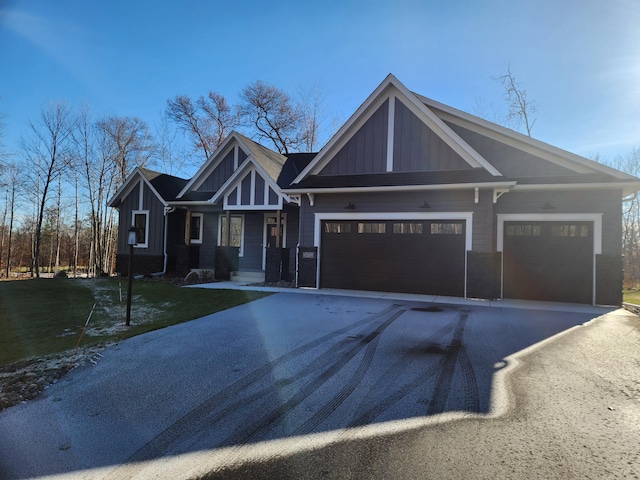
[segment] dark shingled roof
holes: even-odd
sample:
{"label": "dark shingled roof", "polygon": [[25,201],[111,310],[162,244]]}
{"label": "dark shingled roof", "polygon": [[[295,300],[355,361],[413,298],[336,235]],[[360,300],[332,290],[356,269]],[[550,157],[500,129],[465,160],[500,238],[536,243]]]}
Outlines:
{"label": "dark shingled roof", "polygon": [[399,186],[435,185],[494,182],[509,181],[503,177],[495,177],[482,168],[474,168],[470,169],[416,172],[384,173],[353,175],[317,175],[308,177],[298,184],[290,185],[294,189],[335,188],[364,187]]}
{"label": "dark shingled roof", "polygon": [[207,201],[215,195],[216,191],[189,191],[182,196],[179,200],[182,201]]}
{"label": "dark shingled roof", "polygon": [[141,172],[165,201],[170,201],[174,200],[176,196],[185,186],[188,180],[143,168],[139,168]]}
{"label": "dark shingled roof", "polygon": [[282,188],[287,188],[290,184],[313,159],[318,153],[292,153],[286,155],[287,159],[278,178],[277,183]]}

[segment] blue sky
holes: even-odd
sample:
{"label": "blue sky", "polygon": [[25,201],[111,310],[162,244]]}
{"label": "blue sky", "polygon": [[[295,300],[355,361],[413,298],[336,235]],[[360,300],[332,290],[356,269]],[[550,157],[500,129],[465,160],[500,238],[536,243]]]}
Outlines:
{"label": "blue sky", "polygon": [[5,149],[17,152],[20,136],[26,134],[28,121],[38,118],[40,106],[62,99],[74,107],[88,103],[95,115],[132,115],[146,120],[152,127],[158,123],[169,98],[181,93],[196,97],[214,89],[233,102],[244,85],[259,79],[295,94],[301,89],[318,88],[324,96],[326,116],[345,121],[390,72],[413,91],[473,114],[477,104],[504,109],[501,85],[493,79],[506,72],[508,66],[539,107],[532,136],[580,155],[610,159],[640,145],[640,2],[636,0],[554,0],[348,1],[172,1],[0,0],[0,112],[5,113]]}

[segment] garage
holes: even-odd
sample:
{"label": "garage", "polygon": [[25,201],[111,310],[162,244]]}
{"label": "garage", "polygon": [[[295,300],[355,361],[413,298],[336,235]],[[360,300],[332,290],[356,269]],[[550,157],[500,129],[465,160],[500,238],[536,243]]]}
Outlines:
{"label": "garage", "polygon": [[503,262],[503,298],[584,303],[591,304],[593,296],[593,283],[594,231],[593,222],[566,221],[554,222],[525,222],[512,221],[504,223]]}
{"label": "garage", "polygon": [[462,220],[368,220],[325,220],[321,222],[320,287],[327,288],[414,293],[456,296],[464,296],[466,222]]}

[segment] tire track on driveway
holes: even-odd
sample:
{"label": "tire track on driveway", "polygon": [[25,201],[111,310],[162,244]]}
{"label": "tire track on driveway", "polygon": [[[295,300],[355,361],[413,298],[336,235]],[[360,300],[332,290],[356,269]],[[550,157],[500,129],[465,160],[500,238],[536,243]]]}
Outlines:
{"label": "tire track on driveway", "polygon": [[[337,360],[323,371],[317,377],[315,376],[286,401],[264,415],[256,422],[247,426],[242,430],[229,437],[221,443],[235,445],[247,443],[265,431],[289,412],[300,404],[331,379],[339,372],[358,354],[365,349],[365,358],[342,392],[346,392],[355,387],[365,373],[370,364],[382,334],[404,311],[404,310],[395,313],[376,329],[347,351]],[[332,404],[340,404],[346,396],[341,399],[339,395],[323,409],[320,418],[314,419],[322,421],[323,417],[327,416],[333,411]]]}
{"label": "tire track on driveway", "polygon": [[[252,386],[258,381],[278,367],[294,359],[335,338],[345,334],[360,326],[370,324],[382,318],[399,309],[401,305],[393,304],[381,311],[345,326],[304,344],[242,377],[196,406],[144,445],[128,458],[125,463],[141,462],[162,456],[174,445],[182,440],[185,436],[194,434],[194,427],[202,426],[201,419],[209,417],[211,413]],[[117,469],[104,478],[108,479],[129,478],[133,472],[130,465],[126,470],[121,471]]]}

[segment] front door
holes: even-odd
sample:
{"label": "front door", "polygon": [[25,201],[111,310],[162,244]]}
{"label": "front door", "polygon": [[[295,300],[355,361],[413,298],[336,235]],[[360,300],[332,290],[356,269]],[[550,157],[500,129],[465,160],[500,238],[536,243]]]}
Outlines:
{"label": "front door", "polygon": [[[271,214],[272,215],[265,215],[265,226],[263,246],[263,269],[265,268],[266,262],[266,248],[276,248],[277,242],[277,219],[275,215]],[[282,214],[280,222],[280,248],[286,247],[286,214]]]}

